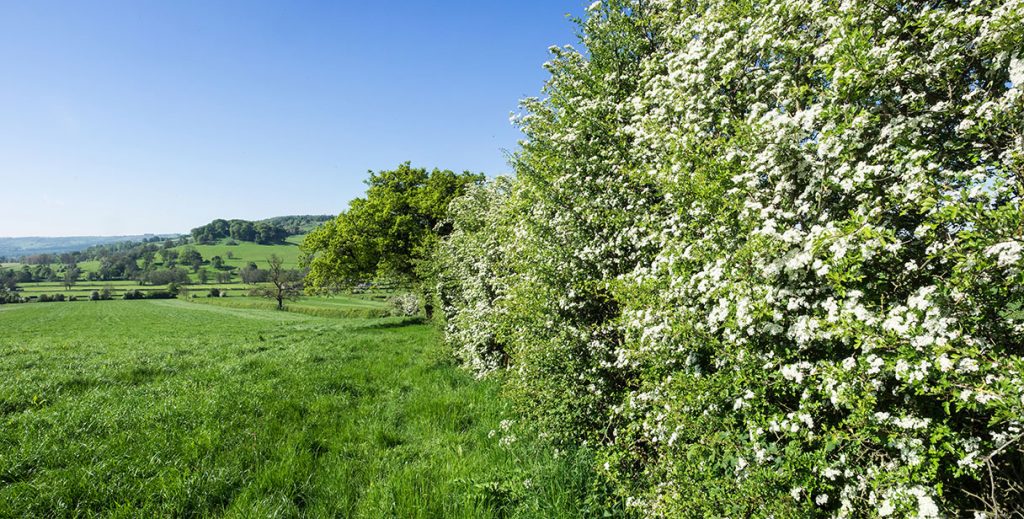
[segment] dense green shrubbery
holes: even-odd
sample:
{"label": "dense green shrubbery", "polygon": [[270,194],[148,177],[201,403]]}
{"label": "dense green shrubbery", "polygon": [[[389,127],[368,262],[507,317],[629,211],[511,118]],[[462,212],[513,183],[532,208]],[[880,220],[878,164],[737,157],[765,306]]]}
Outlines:
{"label": "dense green shrubbery", "polygon": [[446,340],[453,348],[457,357],[478,376],[483,376],[507,364],[508,358],[498,338],[501,319],[493,303],[498,294],[504,292],[504,287],[499,285],[505,277],[505,254],[503,230],[508,226],[501,212],[506,209],[512,183],[510,179],[501,177],[485,185],[468,187],[466,195],[453,201],[449,208],[449,217],[454,226],[435,256],[438,301],[446,317]]}
{"label": "dense green shrubbery", "polygon": [[177,293],[173,291],[169,290],[154,290],[148,291],[145,295],[145,299],[173,299],[177,297]]}
{"label": "dense green shrubbery", "polygon": [[515,160],[518,176],[512,186],[472,191],[452,207],[453,232],[439,253],[449,340],[470,366],[484,374],[508,357],[510,389],[525,416],[558,440],[597,447],[603,472],[632,506],[652,516],[938,516],[1023,511],[1024,359],[1024,215],[1020,205],[1024,190],[1024,9],[1021,1],[823,3],[787,0],[763,2],[667,1],[595,3],[581,28],[588,53],[556,48],[545,100],[527,100],[521,125],[528,138]]}

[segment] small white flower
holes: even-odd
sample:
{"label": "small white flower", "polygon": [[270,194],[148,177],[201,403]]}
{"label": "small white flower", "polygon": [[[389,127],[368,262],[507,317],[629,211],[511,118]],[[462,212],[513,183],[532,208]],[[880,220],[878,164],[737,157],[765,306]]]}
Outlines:
{"label": "small white flower", "polygon": [[748,462],[743,458],[741,457],[737,460],[735,472],[739,473],[743,471],[748,465]]}
{"label": "small white flower", "polygon": [[790,490],[790,494],[795,501],[800,501],[802,492],[803,492],[803,488],[801,487],[795,487]]}
{"label": "small white flower", "polygon": [[1000,268],[1005,268],[1014,265],[1020,261],[1024,248],[1019,241],[1007,241],[999,243],[988,248],[984,251],[990,256],[995,257]]}
{"label": "small white flower", "polygon": [[815,497],[815,503],[820,506],[822,506],[828,503],[829,497],[827,494],[819,494],[819,495]]}
{"label": "small white flower", "polygon": [[892,514],[895,510],[891,503],[889,499],[884,499],[881,504],[878,510],[878,515],[882,517],[886,517]]}
{"label": "small white flower", "polygon": [[1019,90],[1024,89],[1024,58],[1015,57],[1010,60],[1009,69],[1009,78],[1014,88]]}
{"label": "small white flower", "polygon": [[918,512],[917,517],[920,519],[930,519],[939,517],[939,509],[932,497],[924,493],[923,489],[920,489],[917,496]]}

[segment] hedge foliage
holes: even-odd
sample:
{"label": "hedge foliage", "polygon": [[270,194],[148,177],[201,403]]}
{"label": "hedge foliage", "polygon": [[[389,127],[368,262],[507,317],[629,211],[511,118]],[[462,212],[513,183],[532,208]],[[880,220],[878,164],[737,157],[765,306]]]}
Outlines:
{"label": "hedge foliage", "polygon": [[596,448],[602,472],[628,504],[645,516],[994,517],[1024,510],[1024,262],[1024,1],[1008,1],[610,0],[593,4],[579,27],[585,51],[554,47],[543,99],[527,99],[518,122],[527,136],[514,160],[517,176],[474,189],[451,206],[452,233],[441,246],[439,291],[447,319],[448,339],[465,363],[483,376],[506,365],[508,386],[525,418],[557,441]]}

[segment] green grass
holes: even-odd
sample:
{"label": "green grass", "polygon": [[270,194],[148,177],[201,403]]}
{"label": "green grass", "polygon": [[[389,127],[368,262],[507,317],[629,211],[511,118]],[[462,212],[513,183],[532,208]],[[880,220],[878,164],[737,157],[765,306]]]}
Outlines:
{"label": "green grass", "polygon": [[[593,476],[584,457],[557,455],[525,434],[509,447],[501,447],[489,431],[497,430],[505,412],[496,381],[475,381],[452,363],[433,327],[399,319],[342,319],[173,300],[0,305],[0,517],[78,516],[387,517],[600,517],[601,499],[590,493]],[[360,303],[340,301],[316,303],[339,307]]]}
{"label": "green grass", "polygon": [[[240,242],[236,245],[226,245],[226,240],[222,240],[219,244],[209,245],[191,245],[173,248],[181,252],[187,247],[193,247],[201,254],[204,260],[208,261],[214,256],[219,256],[224,259],[225,265],[240,268],[244,266],[249,262],[254,262],[261,268],[266,268],[266,260],[272,254],[276,254],[282,258],[286,268],[298,268],[300,254],[299,245],[305,235],[296,235],[288,238],[284,244],[264,245],[251,242]],[[228,258],[228,252],[232,254],[234,258]]]}
{"label": "green grass", "polygon": [[[390,305],[377,301],[347,296],[328,297],[303,297],[296,301],[286,302],[286,311],[321,317],[350,318],[363,318],[386,317],[391,314],[392,309]],[[223,298],[208,298],[198,297],[190,300],[193,302],[224,307],[270,310],[276,310],[276,301],[254,297],[229,297]]]}

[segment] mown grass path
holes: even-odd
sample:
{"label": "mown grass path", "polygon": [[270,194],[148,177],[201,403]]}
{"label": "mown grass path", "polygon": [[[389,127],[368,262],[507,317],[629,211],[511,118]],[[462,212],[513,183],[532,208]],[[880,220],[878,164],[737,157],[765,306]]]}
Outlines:
{"label": "mown grass path", "polygon": [[395,319],[332,319],[299,314],[168,301],[104,301],[0,306],[0,517],[37,516],[445,517],[546,517],[591,515],[601,505],[586,497],[590,476],[584,465],[522,439],[505,448],[490,434],[504,417],[496,383],[475,381],[452,364],[432,327]]}

